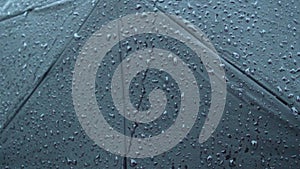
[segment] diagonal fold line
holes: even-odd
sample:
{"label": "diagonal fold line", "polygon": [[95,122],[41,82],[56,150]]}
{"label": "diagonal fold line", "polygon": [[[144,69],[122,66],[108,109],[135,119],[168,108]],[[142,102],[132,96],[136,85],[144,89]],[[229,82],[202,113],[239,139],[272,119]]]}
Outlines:
{"label": "diagonal fold line", "polygon": [[[125,101],[125,95],[124,91],[125,93],[124,87],[125,89],[124,85],[125,87],[124,81],[125,83],[124,78],[124,74],[122,64],[120,65],[121,67],[121,79],[119,79],[123,82],[120,84],[122,84],[121,88],[123,89],[122,96],[123,106],[121,111],[125,112],[125,108],[126,110],[124,99]],[[119,37],[118,41],[119,49],[120,51],[122,47],[120,46],[122,45],[121,42],[121,32],[122,22],[120,21],[118,21],[118,39]],[[126,120],[124,116],[123,118],[123,124],[124,140],[124,145],[125,151],[123,152],[127,152],[128,150],[127,151],[126,140],[127,142],[126,137]],[[122,165],[123,169],[127,169],[127,159],[126,154],[123,158],[123,163]],[[122,56],[120,52],[119,55],[119,60],[122,61]],[[117,13],[119,17],[120,15],[119,10],[117,10]]]}
{"label": "diagonal fold line", "polygon": [[[232,63],[230,60],[223,57],[219,57],[221,61],[227,64],[228,65],[232,65],[235,69],[236,71],[241,73],[247,76],[251,81],[255,83],[263,89],[270,95],[274,96],[277,100],[278,101],[284,105],[285,105],[287,109],[291,109],[289,107],[290,105],[286,100],[277,94],[268,87],[264,85],[260,82],[250,75],[247,74]],[[155,4],[154,4],[157,9],[161,12],[165,14],[165,16],[174,22],[190,34],[199,41],[202,45],[207,46],[210,51],[210,52],[215,53],[211,46],[206,44],[203,44],[202,39],[199,39],[198,36],[197,36],[183,25],[182,25],[179,23],[169,15],[160,7]],[[145,1],[151,3],[147,0],[145,0]]]}
{"label": "diagonal fold line", "polygon": [[[74,38],[71,38],[66,44],[62,50],[59,55],[51,64],[46,71],[37,82],[33,89],[25,96],[24,97],[22,102],[17,107],[16,111],[11,114],[13,115],[9,117],[4,123],[2,128],[0,128],[0,134],[2,134],[12,121],[24,106],[32,96],[38,88],[39,86],[43,84],[43,82],[47,79],[47,75],[51,72],[62,58],[63,55],[67,48]],[[77,32],[79,31],[90,17],[93,12],[96,8],[99,2],[98,0],[95,4],[95,5],[91,11],[87,16],[83,22],[77,30]]]}

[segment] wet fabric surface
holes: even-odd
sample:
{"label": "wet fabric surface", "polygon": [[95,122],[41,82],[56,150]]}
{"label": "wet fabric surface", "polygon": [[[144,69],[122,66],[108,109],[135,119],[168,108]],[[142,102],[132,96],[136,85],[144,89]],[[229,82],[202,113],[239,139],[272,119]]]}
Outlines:
{"label": "wet fabric surface", "polygon": [[[250,1],[244,2],[232,1],[228,2],[160,1],[156,2],[148,1],[133,2],[89,1],[42,1],[17,3],[13,1],[6,1],[1,4],[0,30],[1,62],[1,94],[0,117],[1,130],[0,162],[1,168],[169,168],[297,168],[300,159],[299,136],[299,83],[299,28],[299,1],[264,2]],[[75,112],[72,97],[72,81],[76,60],[85,43],[97,30],[111,21],[135,12],[159,12],[181,16],[203,31],[212,43],[223,63],[226,77],[227,93],[225,108],[220,122],[212,136],[205,143],[199,143],[198,138],[211,104],[211,87],[208,76],[209,72],[201,61],[193,60],[188,61],[191,67],[196,66],[195,70],[199,73],[199,91],[201,98],[198,115],[188,135],[172,149],[156,156],[145,158],[133,158],[116,155],[102,149],[90,139],[82,127]],[[137,125],[124,117],[100,94],[110,87],[103,78],[112,76],[114,72],[110,69],[98,72],[99,81],[95,81],[98,93],[98,105],[108,113],[103,115],[110,125],[121,134],[136,138],[143,138],[158,134],[170,127],[177,116],[178,97],[179,92],[171,77],[168,97],[171,103],[159,120],[147,125]],[[137,104],[136,108],[143,110],[149,108],[149,100],[146,96],[156,86],[163,88],[163,80],[168,74],[152,69],[148,72],[141,72],[130,84],[132,102]],[[174,52],[184,58],[190,57],[182,51],[186,48],[180,43],[164,38],[160,44],[160,37],[140,35],[136,41],[147,49],[159,46]],[[129,55],[137,45],[135,41],[124,41],[112,49],[109,54],[118,56],[121,51]],[[119,62],[109,56],[106,65],[113,66]],[[143,98],[143,87],[149,89]],[[117,29],[121,32],[122,22]]]}

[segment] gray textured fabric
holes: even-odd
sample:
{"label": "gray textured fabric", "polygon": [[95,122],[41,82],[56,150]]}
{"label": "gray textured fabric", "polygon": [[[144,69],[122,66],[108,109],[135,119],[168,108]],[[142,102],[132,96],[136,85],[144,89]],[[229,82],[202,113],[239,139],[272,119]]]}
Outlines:
{"label": "gray textured fabric", "polygon": [[[193,1],[108,1],[66,1],[17,1],[9,0],[0,2],[0,115],[0,168],[210,168],[298,168],[300,159],[299,122],[300,100],[300,78],[299,17],[300,1]],[[178,115],[181,95],[173,78],[168,74],[155,69],[138,73],[129,84],[130,100],[140,111],[149,109],[149,94],[154,88],[167,86],[166,95],[171,104],[166,106],[166,114],[162,113],[160,118],[148,124],[134,123],[121,114],[110,99],[109,84],[117,65],[128,55],[124,63],[137,48],[159,48],[170,51],[183,58],[192,57],[187,61],[194,72],[199,85],[200,103],[198,115],[188,135],[171,149],[156,156],[144,158],[123,157],[101,148],[93,141],[82,127],[75,112],[72,97],[72,83],[75,64],[84,45],[95,32],[111,21],[136,12],[160,12],[182,17],[201,30],[210,40],[221,60],[226,75],[227,95],[222,118],[214,133],[203,143],[199,143],[199,134],[207,117],[212,98],[211,85],[209,80],[210,72],[202,62],[194,58],[185,45],[171,38],[144,34],[128,39],[116,45],[108,52],[97,73],[95,93],[98,105],[103,112],[103,116],[113,129],[126,136],[138,138],[144,138],[158,135],[171,126]],[[126,23],[120,23],[117,34],[122,33],[122,26]],[[170,83],[163,83],[167,76]],[[104,35],[112,39],[113,35]],[[212,49],[207,43],[207,48]]]}

